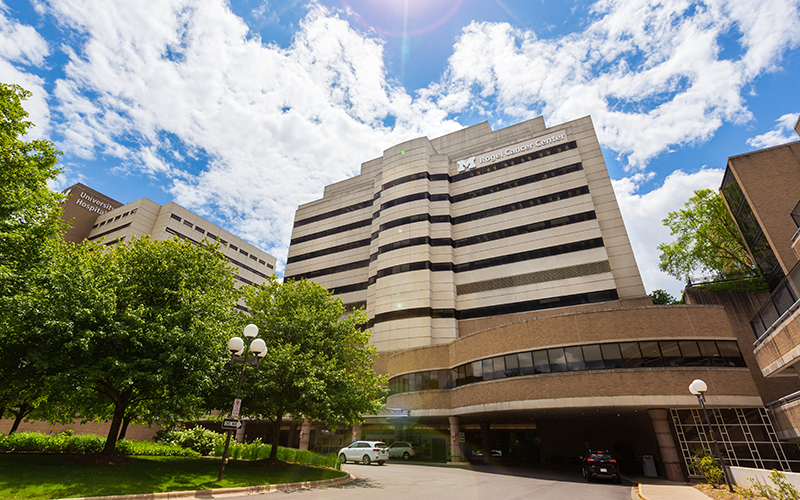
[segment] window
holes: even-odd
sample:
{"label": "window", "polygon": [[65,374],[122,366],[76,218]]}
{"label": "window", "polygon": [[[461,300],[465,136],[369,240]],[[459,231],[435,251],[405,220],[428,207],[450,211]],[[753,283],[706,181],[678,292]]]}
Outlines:
{"label": "window", "polygon": [[551,371],[554,372],[560,372],[567,371],[567,364],[566,359],[563,348],[555,348],[553,349],[548,349],[547,352],[549,358]]}
{"label": "window", "polygon": [[256,256],[252,255],[249,256],[251,260],[257,261],[258,260]]}
{"label": "window", "polygon": [[106,221],[104,221],[100,223],[99,226],[99,227],[103,227],[101,226],[105,225]]}
{"label": "window", "polygon": [[182,218],[174,214],[170,214],[170,217],[174,220],[181,222]]}
{"label": "window", "polygon": [[130,214],[134,214],[137,213],[138,209],[139,208],[134,208],[136,209],[132,209],[130,212]]}
{"label": "window", "polygon": [[191,228],[192,226],[193,228],[193,224],[190,222],[185,220],[184,219],[183,224],[186,226]]}
{"label": "window", "polygon": [[238,250],[238,247],[232,244],[230,244],[229,247],[231,250],[236,251]]}
{"label": "window", "polygon": [[547,353],[545,350],[533,352],[533,356],[534,370],[535,373],[548,373],[551,371]]}
{"label": "window", "polygon": [[620,347],[624,361],[624,366],[627,368],[631,368],[640,367],[642,364],[642,355],[637,342],[629,342],[627,343],[620,343]]}
{"label": "window", "polygon": [[122,214],[122,217],[127,217],[125,216],[129,215],[130,212],[126,212]]}
{"label": "window", "polygon": [[195,230],[200,233],[205,234],[205,230],[198,226],[195,226]]}
{"label": "window", "polygon": [[265,261],[261,259],[258,259],[259,264],[264,265],[265,265]]}
{"label": "window", "polygon": [[590,345],[588,346],[583,346],[582,348],[585,366],[585,369],[601,369],[605,367],[600,346],[598,345]]}
{"label": "window", "polygon": [[217,236],[211,233],[206,233],[206,235],[209,239],[216,240],[217,238]]}
{"label": "window", "polygon": [[93,226],[93,229],[98,227],[100,225],[96,224]]}
{"label": "window", "polygon": [[241,254],[247,256],[249,255],[248,252],[243,249],[240,249],[239,252]]}
{"label": "window", "polygon": [[121,215],[119,215],[115,217],[114,220],[115,221],[121,218]]}

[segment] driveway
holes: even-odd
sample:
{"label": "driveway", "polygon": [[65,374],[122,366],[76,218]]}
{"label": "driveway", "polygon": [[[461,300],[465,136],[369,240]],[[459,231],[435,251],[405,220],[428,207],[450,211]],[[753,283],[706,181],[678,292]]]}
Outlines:
{"label": "driveway", "polygon": [[[579,471],[567,471],[542,468],[525,468],[498,466],[476,466],[469,469],[445,465],[419,464],[391,461],[384,466],[372,465],[348,464],[342,468],[355,475],[359,479],[346,485],[291,492],[270,493],[268,497],[274,500],[276,496],[290,500],[447,500],[451,499],[478,500],[506,500],[515,499],[560,500],[572,498],[590,498],[594,500],[631,500],[632,485],[624,481],[622,485],[610,483],[586,483]],[[244,498],[251,500],[267,499],[267,495],[252,495]]]}

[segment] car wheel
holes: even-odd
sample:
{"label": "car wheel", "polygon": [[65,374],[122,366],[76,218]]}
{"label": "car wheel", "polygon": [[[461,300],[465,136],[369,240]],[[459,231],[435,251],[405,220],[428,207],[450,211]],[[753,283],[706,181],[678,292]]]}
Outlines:
{"label": "car wheel", "polygon": [[381,460],[382,461],[379,461],[377,462],[379,466],[385,465],[384,464],[385,462]]}
{"label": "car wheel", "polygon": [[410,454],[408,452],[404,452],[402,458],[405,460],[409,460],[410,458]]}
{"label": "car wheel", "polygon": [[587,482],[592,482],[592,477],[591,475],[587,473],[586,478]]}
{"label": "car wheel", "polygon": [[371,461],[370,457],[368,455],[364,455],[362,458],[362,464],[365,465],[370,465]]}
{"label": "car wheel", "polygon": [[617,484],[621,484],[622,482],[621,476],[620,478],[619,476],[615,478],[615,483]]}
{"label": "car wheel", "polygon": [[346,464],[347,462],[347,461],[346,457],[344,453],[343,453],[339,455],[339,459],[341,460],[342,464]]}

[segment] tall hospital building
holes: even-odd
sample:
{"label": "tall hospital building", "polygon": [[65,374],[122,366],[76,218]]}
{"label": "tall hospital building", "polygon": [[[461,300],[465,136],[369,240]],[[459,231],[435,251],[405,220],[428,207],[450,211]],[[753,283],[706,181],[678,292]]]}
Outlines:
{"label": "tall hospital building", "polygon": [[351,308],[364,307],[379,355],[375,371],[389,374],[388,412],[370,418],[352,434],[364,438],[416,441],[422,458],[457,461],[491,453],[509,460],[570,463],[591,448],[611,450],[633,474],[646,457],[654,457],[659,474],[675,480],[686,476],[693,451],[708,444],[708,430],[699,418],[697,399],[687,391],[693,379],[703,379],[709,386],[707,401],[712,413],[751,437],[743,450],[731,444],[730,458],[737,464],[785,469],[799,458],[796,446],[786,453],[778,442],[759,389],[763,376],[748,367],[745,358],[752,355],[752,339],[736,333],[723,305],[654,306],[645,291],[590,118],[582,118],[549,128],[540,117],[495,131],[485,122],[435,139],[422,137],[390,147],[378,158],[363,163],[360,175],[326,187],[322,199],[298,207],[285,272],[286,279],[312,279],[328,288]]}

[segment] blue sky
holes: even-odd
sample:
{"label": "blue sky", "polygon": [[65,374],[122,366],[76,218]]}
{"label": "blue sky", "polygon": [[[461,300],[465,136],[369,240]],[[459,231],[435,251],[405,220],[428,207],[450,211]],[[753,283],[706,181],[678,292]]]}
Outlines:
{"label": "blue sky", "polygon": [[32,136],[52,139],[63,152],[64,173],[52,187],[59,189],[79,181],[124,203],[145,197],[160,203],[175,201],[276,255],[282,272],[296,206],[320,198],[325,185],[358,174],[361,165],[394,144],[423,135],[434,137],[486,120],[496,129],[542,114],[550,126],[591,114],[647,290],[662,288],[678,296],[682,284],[657,270],[657,244],[670,238],[660,219],[682,206],[694,189],[717,188],[728,156],[799,139],[792,129],[800,111],[800,0],[659,0],[539,1],[495,0],[367,0],[273,1],[255,0],[0,0],[0,80],[20,84],[35,93],[26,105],[36,126]]}

